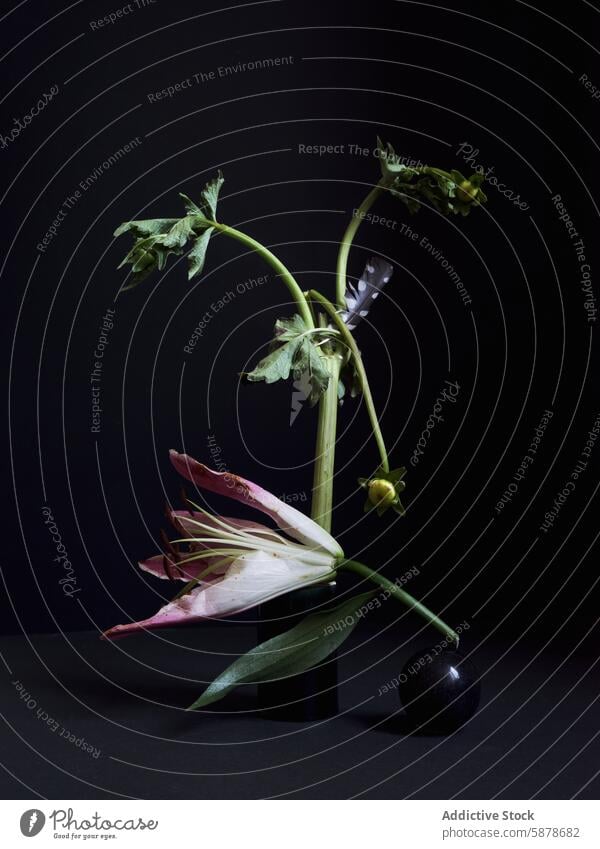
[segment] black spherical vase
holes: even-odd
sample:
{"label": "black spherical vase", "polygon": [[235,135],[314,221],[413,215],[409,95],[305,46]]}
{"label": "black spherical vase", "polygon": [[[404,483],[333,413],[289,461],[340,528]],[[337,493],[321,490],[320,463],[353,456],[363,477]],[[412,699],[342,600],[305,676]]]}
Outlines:
{"label": "black spherical vase", "polygon": [[457,651],[453,650],[440,651],[423,649],[412,656],[403,667],[400,677],[399,690],[400,699],[410,723],[416,731],[427,734],[447,734],[457,729],[473,716],[479,704],[481,687],[478,673],[473,664]]}
{"label": "black spherical vase", "polygon": [[[290,721],[316,721],[332,717],[338,713],[337,671],[337,658],[335,652],[319,665],[300,674],[258,684],[257,700],[258,708],[265,717]],[[311,613],[319,612],[335,605],[336,587],[335,583],[310,586],[299,589],[260,605],[258,629],[258,644],[289,630]]]}

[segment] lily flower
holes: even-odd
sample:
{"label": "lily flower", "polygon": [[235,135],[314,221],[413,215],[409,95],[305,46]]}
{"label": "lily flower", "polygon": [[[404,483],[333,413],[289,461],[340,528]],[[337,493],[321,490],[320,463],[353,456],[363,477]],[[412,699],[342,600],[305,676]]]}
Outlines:
{"label": "lily flower", "polygon": [[[180,474],[198,487],[254,507],[269,516],[279,527],[280,532],[258,522],[213,515],[194,505],[195,511],[169,511],[169,518],[182,537],[166,546],[168,551],[140,563],[140,568],[158,577],[188,582],[182,593],[148,619],[115,626],[104,633],[104,638],[116,638],[133,632],[238,613],[300,587],[334,578],[337,564],[343,559],[343,551],[334,538],[313,520],[252,482],[226,472],[216,472],[188,456],[171,450],[170,460]],[[186,544],[187,551],[183,552],[176,546]]]}

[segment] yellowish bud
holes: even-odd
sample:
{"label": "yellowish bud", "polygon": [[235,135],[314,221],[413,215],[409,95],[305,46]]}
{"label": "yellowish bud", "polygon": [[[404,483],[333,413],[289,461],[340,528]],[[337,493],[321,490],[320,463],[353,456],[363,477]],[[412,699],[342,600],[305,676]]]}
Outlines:
{"label": "yellowish bud", "polygon": [[376,479],[369,482],[368,487],[368,497],[370,502],[375,506],[389,506],[396,500],[396,491],[393,484],[389,481],[382,479]]}
{"label": "yellowish bud", "polygon": [[478,187],[473,185],[469,180],[463,180],[458,187],[457,194],[460,200],[466,203],[471,202],[475,199],[479,191]]}

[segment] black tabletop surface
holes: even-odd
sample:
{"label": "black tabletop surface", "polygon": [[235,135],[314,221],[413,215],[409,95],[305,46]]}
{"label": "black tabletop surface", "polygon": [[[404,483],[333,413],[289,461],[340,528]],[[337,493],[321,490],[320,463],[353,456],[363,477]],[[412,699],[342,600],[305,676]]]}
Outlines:
{"label": "black tabletop surface", "polygon": [[597,798],[600,789],[598,747],[598,681],[594,657],[581,653],[573,657],[511,640],[501,644],[482,639],[474,656],[483,677],[483,703],[477,715],[458,731],[445,737],[411,733],[401,710],[396,689],[388,686],[416,645],[405,645],[397,634],[373,639],[363,630],[353,636],[340,660],[340,715],[315,724],[267,719],[255,710],[255,689],[248,685],[201,714],[183,710],[228,662],[227,654],[238,654],[253,645],[254,629],[250,625],[229,623],[136,636],[113,644],[100,641],[96,633],[4,637],[0,644],[4,665],[2,705],[3,720],[1,790],[4,798],[84,799],[89,798],[441,798]]}

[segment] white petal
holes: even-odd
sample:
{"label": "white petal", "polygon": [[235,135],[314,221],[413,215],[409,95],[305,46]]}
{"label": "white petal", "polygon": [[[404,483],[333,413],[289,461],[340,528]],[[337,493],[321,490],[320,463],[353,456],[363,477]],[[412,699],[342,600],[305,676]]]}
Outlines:
{"label": "white petal", "polygon": [[207,587],[200,587],[173,603],[186,617],[201,618],[227,616],[247,609],[299,587],[319,581],[332,574],[331,568],[324,566],[309,566],[295,559],[282,557],[261,551],[254,551],[239,557],[233,562],[222,580]]}

